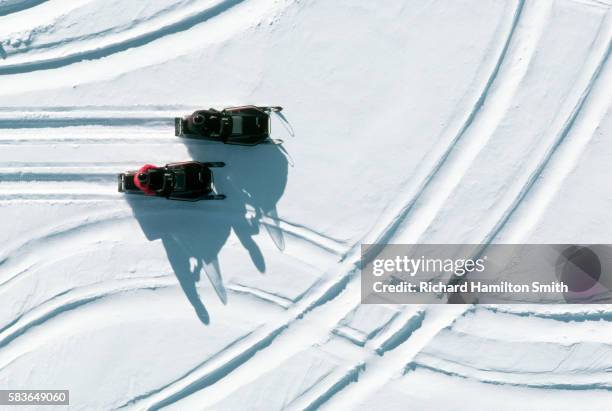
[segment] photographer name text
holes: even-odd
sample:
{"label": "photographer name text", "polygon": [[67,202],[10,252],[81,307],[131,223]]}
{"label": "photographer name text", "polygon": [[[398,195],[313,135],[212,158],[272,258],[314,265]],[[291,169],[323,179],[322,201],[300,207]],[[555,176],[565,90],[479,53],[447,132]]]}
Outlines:
{"label": "photographer name text", "polygon": [[568,293],[569,287],[561,281],[557,282],[544,283],[535,281],[527,284],[516,284],[508,281],[504,281],[495,284],[479,281],[471,281],[455,284],[451,284],[443,282],[431,282],[427,281],[413,282],[402,281],[393,283],[388,283],[381,281],[376,281],[372,284],[372,288],[375,293],[437,293],[493,293],[497,294],[502,293]]}

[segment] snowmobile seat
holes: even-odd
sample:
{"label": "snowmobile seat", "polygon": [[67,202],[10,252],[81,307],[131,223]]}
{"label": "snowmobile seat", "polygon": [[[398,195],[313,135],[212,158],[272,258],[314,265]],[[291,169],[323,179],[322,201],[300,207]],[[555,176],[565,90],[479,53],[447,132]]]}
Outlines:
{"label": "snowmobile seat", "polygon": [[148,172],[149,182],[148,186],[151,190],[158,191],[163,190],[165,181],[164,176],[164,172],[161,170],[152,170]]}
{"label": "snowmobile seat", "polygon": [[[218,115],[214,114],[210,114],[208,115],[203,115],[199,116],[203,119],[200,125],[203,131],[208,134],[218,134],[221,127],[221,120]],[[195,124],[199,124],[198,123],[194,121]]]}
{"label": "snowmobile seat", "polygon": [[196,132],[212,137],[220,137],[227,122],[227,119],[223,117],[223,114],[215,110],[201,110],[196,112],[188,119],[188,128]]}

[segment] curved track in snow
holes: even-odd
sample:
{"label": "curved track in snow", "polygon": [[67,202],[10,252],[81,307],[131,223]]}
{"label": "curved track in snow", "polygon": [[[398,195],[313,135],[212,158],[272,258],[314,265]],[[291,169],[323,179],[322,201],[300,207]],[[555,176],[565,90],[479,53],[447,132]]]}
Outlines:
{"label": "curved track in snow", "polygon": [[[74,409],[193,409],[204,403],[211,409],[342,409],[411,403],[419,408],[452,409],[457,403],[417,395],[430,384],[458,385],[484,399],[482,404],[466,402],[466,408],[487,408],[487,397],[499,395],[509,409],[536,404],[541,409],[578,406],[590,394],[594,410],[610,403],[612,352],[607,327],[612,315],[608,307],[360,306],[360,243],[433,243],[561,242],[546,221],[547,213],[564,216],[575,205],[557,205],[572,179],[589,174],[588,164],[601,164],[612,157],[605,133],[610,130],[610,53],[612,30],[610,4],[604,1],[528,0],[479,2],[476,16],[473,2],[392,2],[383,10],[367,2],[315,2],[248,0],[150,2],[148,7],[122,2],[79,1],[56,13],[48,12],[56,2],[0,0],[0,119],[0,206],[4,236],[0,242],[0,297],[9,303],[0,318],[0,388],[52,380],[74,392]],[[273,135],[286,141],[284,153],[275,146],[231,147],[173,137],[173,118],[202,107],[267,102],[282,104],[296,138],[289,137],[278,120],[273,122]],[[217,188],[229,196],[223,203],[173,204],[157,199],[129,199],[116,192],[116,173],[150,162],[161,164],[189,159],[226,162],[228,166],[215,172]],[[97,403],[81,396],[102,375],[109,382]],[[605,222],[593,238],[610,240],[612,226]],[[66,367],[82,363],[92,379]],[[576,241],[588,243],[590,234],[577,230]],[[549,403],[532,398],[545,389]],[[41,362],[44,366],[29,374],[21,371]],[[375,258],[376,247],[365,258]]]}

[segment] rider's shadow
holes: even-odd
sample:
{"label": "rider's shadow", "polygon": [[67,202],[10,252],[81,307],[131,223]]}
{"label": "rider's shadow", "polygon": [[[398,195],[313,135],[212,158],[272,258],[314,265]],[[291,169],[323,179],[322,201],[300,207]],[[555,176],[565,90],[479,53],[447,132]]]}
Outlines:
{"label": "rider's shadow", "polygon": [[208,312],[198,293],[197,283],[205,274],[222,302],[227,304],[227,295],[223,281],[218,255],[232,231],[249,254],[255,269],[261,273],[265,273],[266,267],[263,253],[253,238],[259,231],[261,225],[265,226],[275,246],[282,250],[284,246],[284,238],[278,226],[278,215],[276,205],[285,190],[288,171],[287,157],[279,146],[267,144],[252,147],[232,146],[184,139],[192,160],[201,161],[225,161],[226,167],[213,169],[215,185],[218,192],[227,196],[225,200],[186,202],[136,196],[126,196],[135,216],[148,240],[161,240],[172,268],[187,298],[202,322],[208,324],[210,320]]}

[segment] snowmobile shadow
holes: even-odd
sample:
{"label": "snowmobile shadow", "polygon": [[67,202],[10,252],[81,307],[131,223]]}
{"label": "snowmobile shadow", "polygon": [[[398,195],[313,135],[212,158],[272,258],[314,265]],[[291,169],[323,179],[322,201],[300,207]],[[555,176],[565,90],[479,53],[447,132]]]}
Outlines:
{"label": "snowmobile shadow", "polygon": [[252,147],[239,147],[185,140],[191,159],[198,161],[226,161],[226,167],[213,169],[215,184],[218,192],[227,195],[226,200],[212,201],[185,202],[131,195],[125,196],[148,241],[161,240],[172,268],[186,296],[202,323],[206,324],[210,322],[209,314],[199,295],[197,286],[203,274],[207,276],[216,293],[223,304],[228,303],[218,256],[232,231],[249,254],[254,268],[261,273],[265,273],[266,264],[261,250],[253,238],[263,226],[278,249],[284,250],[284,238],[280,229],[276,204],[284,192],[287,180],[288,164],[286,156],[277,146],[269,144]]}

